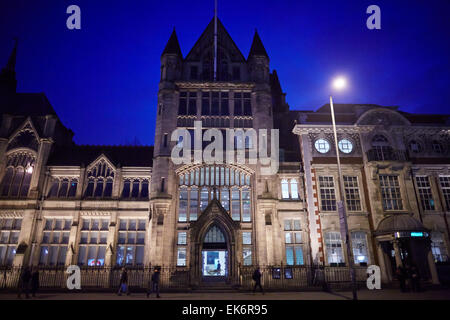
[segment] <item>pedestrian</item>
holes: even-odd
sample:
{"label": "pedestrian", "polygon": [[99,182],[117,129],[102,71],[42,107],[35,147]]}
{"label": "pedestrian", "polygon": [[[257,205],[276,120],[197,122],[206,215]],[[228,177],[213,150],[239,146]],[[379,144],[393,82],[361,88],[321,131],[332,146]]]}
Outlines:
{"label": "pedestrian", "polygon": [[120,280],[120,284],[119,288],[118,295],[121,296],[122,292],[128,294],[126,295],[130,295],[129,289],[128,286],[128,274],[126,268],[122,268],[122,271]]}
{"label": "pedestrian", "polygon": [[151,278],[151,282],[149,286],[149,290],[147,292],[147,298],[154,292],[156,292],[156,297],[161,299],[159,290],[160,274],[160,269],[155,267],[154,272]]}
{"label": "pedestrian", "polygon": [[418,269],[414,264],[411,268],[410,272],[411,282],[411,287],[413,292],[420,292],[420,275]]}
{"label": "pedestrian", "polygon": [[258,287],[259,287],[263,295],[264,293],[264,292],[263,288],[261,284],[261,280],[262,274],[259,267],[257,267],[253,274],[252,278],[255,282],[254,288],[253,291],[254,295],[256,291],[257,286]]}
{"label": "pedestrian", "polygon": [[409,265],[407,263],[404,268],[404,273],[405,283],[406,291],[410,291],[411,289],[411,284],[412,286],[411,279],[411,269]]}
{"label": "pedestrian", "polygon": [[39,271],[38,267],[34,267],[32,268],[31,279],[31,289],[32,297],[36,297],[36,293],[38,292],[39,288]]}
{"label": "pedestrian", "polygon": [[404,268],[402,266],[398,266],[396,270],[396,276],[400,283],[400,286],[401,292],[406,292],[406,276]]}
{"label": "pedestrian", "polygon": [[19,281],[19,288],[18,297],[20,300],[22,293],[25,293],[27,299],[29,299],[29,289],[31,277],[31,273],[29,267],[27,266],[25,266],[22,271]]}

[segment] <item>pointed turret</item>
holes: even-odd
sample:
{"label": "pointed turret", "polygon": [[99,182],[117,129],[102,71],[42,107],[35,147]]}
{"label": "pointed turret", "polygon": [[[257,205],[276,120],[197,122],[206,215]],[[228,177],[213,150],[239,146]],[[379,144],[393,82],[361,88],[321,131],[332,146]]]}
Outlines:
{"label": "pointed turret", "polygon": [[172,33],[170,37],[162,54],[162,55],[169,54],[175,54],[181,57],[182,59],[182,52],[179,43],[176,33],[175,28],[174,28]]}
{"label": "pointed turret", "polygon": [[16,64],[17,46],[17,39],[15,39],[15,44],[7,63],[5,67],[1,70],[0,75],[0,93],[16,93],[17,83],[15,69]]}
{"label": "pointed turret", "polygon": [[253,56],[263,56],[269,59],[269,57],[263,44],[261,40],[257,31],[255,29],[255,34],[253,40],[249,55],[249,58]]}

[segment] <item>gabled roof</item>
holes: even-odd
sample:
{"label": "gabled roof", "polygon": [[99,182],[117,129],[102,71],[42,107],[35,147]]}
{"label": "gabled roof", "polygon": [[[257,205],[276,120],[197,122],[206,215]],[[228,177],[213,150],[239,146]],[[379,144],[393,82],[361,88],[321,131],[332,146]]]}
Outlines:
{"label": "gabled roof", "polygon": [[261,40],[257,31],[255,29],[255,34],[253,40],[249,55],[249,58],[253,56],[264,56],[268,58],[270,58],[269,57],[263,44]]}
{"label": "gabled roof", "polygon": [[7,114],[24,116],[28,116],[32,117],[36,116],[57,115],[44,93],[11,93],[9,94],[0,95],[0,109],[2,114]]}
{"label": "gabled roof", "polygon": [[48,161],[48,165],[57,166],[87,166],[97,159],[103,154],[116,166],[128,167],[151,167],[153,160],[153,146],[84,146],[72,145],[74,146],[57,147],[53,149]]}
{"label": "gabled roof", "polygon": [[181,49],[179,43],[178,38],[176,34],[175,27],[170,37],[162,54],[162,55],[169,54],[175,54],[183,58]]}
{"label": "gabled roof", "polygon": [[[202,34],[196,42],[184,60],[196,60],[195,55],[197,52],[204,52],[204,45],[202,48],[202,43],[206,42],[212,46],[214,42],[214,17],[208,25]],[[246,60],[242,53],[237,46],[223,25],[219,18],[217,18],[218,36],[218,42],[219,46],[226,47],[226,41],[237,54],[236,60],[244,62]]]}

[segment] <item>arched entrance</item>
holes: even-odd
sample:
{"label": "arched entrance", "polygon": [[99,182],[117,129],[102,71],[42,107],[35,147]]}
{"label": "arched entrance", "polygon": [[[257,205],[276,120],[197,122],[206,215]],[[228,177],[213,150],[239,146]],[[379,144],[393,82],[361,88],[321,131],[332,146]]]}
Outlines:
{"label": "arched entrance", "polygon": [[229,274],[229,263],[230,251],[227,242],[227,238],[221,228],[215,224],[212,224],[205,235],[202,246],[202,263],[201,267],[202,273],[202,280],[206,282],[225,282]]}

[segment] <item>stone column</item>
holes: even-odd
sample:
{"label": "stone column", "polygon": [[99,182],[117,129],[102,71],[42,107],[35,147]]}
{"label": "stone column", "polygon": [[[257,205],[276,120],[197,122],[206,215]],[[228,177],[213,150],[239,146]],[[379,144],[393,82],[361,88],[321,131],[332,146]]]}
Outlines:
{"label": "stone column", "polygon": [[388,269],[390,266],[386,264],[385,258],[385,254],[382,248],[381,243],[382,242],[378,242],[377,245],[377,250],[378,258],[380,266],[381,272],[381,279],[382,283],[388,283],[391,281],[389,269]]}
{"label": "stone column", "polygon": [[401,258],[400,249],[398,244],[398,240],[394,240],[393,242],[394,252],[395,250],[395,255],[396,267],[400,267],[399,266],[403,267],[403,263]]}

